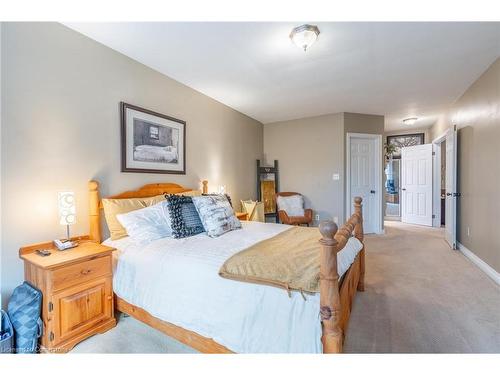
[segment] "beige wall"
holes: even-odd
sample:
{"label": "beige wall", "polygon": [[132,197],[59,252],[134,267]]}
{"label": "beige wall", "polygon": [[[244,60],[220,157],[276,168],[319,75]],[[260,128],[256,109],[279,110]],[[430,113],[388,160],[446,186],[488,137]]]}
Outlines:
{"label": "beige wall", "polygon": [[[457,231],[458,241],[464,245],[500,273],[500,206],[498,196],[500,184],[500,59],[497,59],[466,91],[440,120],[430,129],[433,138],[443,134],[445,130],[454,124],[458,127],[458,189],[462,195],[458,200],[458,226]],[[466,234],[469,227],[469,235]]]}
{"label": "beige wall", "polygon": [[[347,132],[383,134],[384,124],[384,116],[349,113],[334,114],[268,124],[264,125],[264,152],[268,163],[272,163],[273,159],[278,159],[280,167],[280,191],[297,191],[305,195],[307,205],[320,215],[320,220],[332,219],[337,218],[341,224],[345,219],[345,141]],[[341,178],[337,181],[333,180],[333,173],[338,173]]]}
{"label": "beige wall", "polygon": [[[56,209],[57,192],[66,189],[76,191],[78,223],[71,228],[74,234],[88,233],[87,180],[95,178],[101,182],[104,195],[115,193],[147,183],[163,181],[177,182],[188,187],[198,187],[201,179],[208,179],[212,188],[223,183],[235,202],[248,198],[256,198],[255,183],[255,160],[263,156],[263,128],[262,124],[129,58],[61,25],[53,23],[6,23],[2,35],[2,158],[2,206],[3,236],[1,244],[2,265],[2,292],[4,296],[22,281],[23,269],[17,254],[20,245],[53,239],[64,235],[64,228],[58,224]],[[120,173],[119,101],[124,101],[187,121],[187,175],[171,175]]]}
{"label": "beige wall", "polygon": [[[271,164],[275,158],[279,161],[280,175],[280,191],[296,191],[302,193],[305,197],[307,207],[313,208],[316,214],[320,214],[320,220],[331,219],[337,216],[341,222],[343,218],[343,207],[344,143],[343,113],[335,114],[281,122],[266,124],[264,128],[264,151],[267,164]],[[334,173],[340,174],[340,181],[334,181],[332,177]]]}
{"label": "beige wall", "polygon": [[345,132],[373,134],[384,134],[384,116],[379,115],[375,115],[354,113],[344,112],[344,124]]}
{"label": "beige wall", "polygon": [[435,124],[431,127],[429,132],[431,140],[433,140],[443,135],[450,126],[451,121],[448,117],[450,113],[446,112],[438,118]]}

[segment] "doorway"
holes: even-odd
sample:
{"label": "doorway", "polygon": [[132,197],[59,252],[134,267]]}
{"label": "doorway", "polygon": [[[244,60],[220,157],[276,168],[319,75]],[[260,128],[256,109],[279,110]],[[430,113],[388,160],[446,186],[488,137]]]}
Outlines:
{"label": "doorway", "polygon": [[373,134],[347,133],[346,146],[346,213],[347,217],[351,216],[353,212],[353,201],[354,197],[359,196],[363,199],[363,225],[365,233],[382,233],[382,167],[382,136]]}
{"label": "doorway", "polygon": [[400,221],[401,219],[400,183],[401,167],[401,159],[396,159],[391,158],[386,161],[386,165],[384,171],[386,179],[385,186],[385,192],[384,190],[386,204],[385,219],[392,221]]}

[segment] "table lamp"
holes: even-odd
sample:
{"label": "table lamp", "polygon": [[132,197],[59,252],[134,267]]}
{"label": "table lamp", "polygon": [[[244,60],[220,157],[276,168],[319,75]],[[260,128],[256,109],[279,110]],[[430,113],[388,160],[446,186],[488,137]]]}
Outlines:
{"label": "table lamp", "polygon": [[58,203],[60,223],[62,225],[66,225],[66,240],[60,242],[65,244],[64,249],[76,246],[76,244],[70,241],[70,231],[69,226],[76,223],[76,212],[74,192],[58,192]]}

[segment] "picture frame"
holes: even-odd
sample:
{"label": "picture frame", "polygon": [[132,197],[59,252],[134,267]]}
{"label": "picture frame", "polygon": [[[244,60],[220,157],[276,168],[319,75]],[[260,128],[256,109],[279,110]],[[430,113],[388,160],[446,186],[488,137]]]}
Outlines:
{"label": "picture frame", "polygon": [[401,148],[410,146],[421,145],[425,143],[425,133],[414,133],[412,134],[407,134],[393,135],[387,136],[387,145],[394,145],[396,151],[392,153],[392,159],[401,159]]}
{"label": "picture frame", "polygon": [[175,174],[186,174],[186,122],[182,120],[124,102],[120,102],[121,150],[121,172]]}

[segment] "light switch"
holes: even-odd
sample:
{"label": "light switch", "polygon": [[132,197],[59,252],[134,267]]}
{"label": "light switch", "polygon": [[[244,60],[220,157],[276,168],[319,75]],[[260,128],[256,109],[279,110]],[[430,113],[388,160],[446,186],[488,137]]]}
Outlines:
{"label": "light switch", "polygon": [[333,178],[334,181],[336,181],[340,180],[340,175],[338,173],[334,173],[332,178]]}

